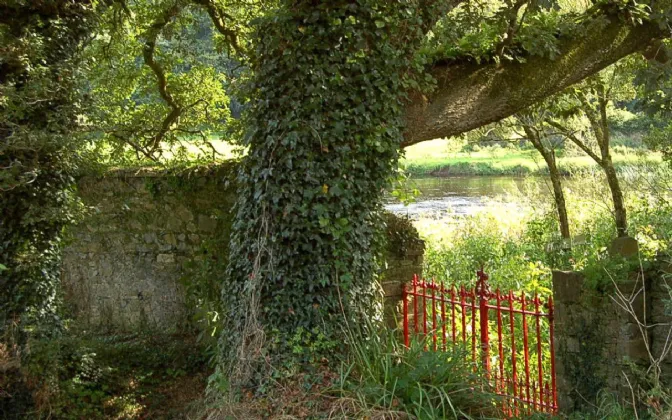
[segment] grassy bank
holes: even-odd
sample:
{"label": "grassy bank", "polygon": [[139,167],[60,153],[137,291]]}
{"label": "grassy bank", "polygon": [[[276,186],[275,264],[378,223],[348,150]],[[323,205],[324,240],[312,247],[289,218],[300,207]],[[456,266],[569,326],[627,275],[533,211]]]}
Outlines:
{"label": "grassy bank", "polygon": [[[483,176],[506,175],[539,175],[547,173],[547,168],[542,158],[536,150],[527,150],[500,148],[488,148],[471,152],[455,152],[449,151],[447,140],[434,140],[415,145],[406,149],[406,155],[402,163],[409,174],[421,176]],[[628,149],[619,147],[614,150],[613,160],[617,167],[635,167],[661,161],[661,157],[657,154],[649,152],[637,152],[633,149]],[[590,168],[596,165],[594,161],[587,156],[568,156],[558,158],[558,164],[561,171],[566,174]]]}

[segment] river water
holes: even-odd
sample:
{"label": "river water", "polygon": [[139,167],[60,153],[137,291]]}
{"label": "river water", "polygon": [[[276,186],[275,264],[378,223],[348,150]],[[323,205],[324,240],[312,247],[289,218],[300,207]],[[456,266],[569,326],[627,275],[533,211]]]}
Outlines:
{"label": "river water", "polygon": [[[473,214],[483,208],[489,199],[504,195],[524,191],[525,185],[544,181],[539,178],[526,177],[482,176],[476,177],[420,178],[411,180],[409,187],[418,189],[421,193],[414,203],[407,205],[402,204],[394,197],[387,194],[385,208],[396,214],[407,215],[413,219],[421,217],[440,218],[448,216],[461,216]],[[503,210],[514,211],[519,207],[513,200],[502,204]]]}

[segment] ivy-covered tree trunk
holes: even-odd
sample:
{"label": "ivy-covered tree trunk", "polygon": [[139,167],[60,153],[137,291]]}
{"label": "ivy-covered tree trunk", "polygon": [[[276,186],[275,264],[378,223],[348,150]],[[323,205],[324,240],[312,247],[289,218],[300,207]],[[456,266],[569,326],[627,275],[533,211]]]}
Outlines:
{"label": "ivy-covered tree trunk", "polygon": [[411,1],[363,1],[290,1],[258,26],[250,94],[253,99],[247,121],[249,150],[240,176],[241,188],[231,245],[230,266],[223,293],[228,323],[221,344],[228,375],[235,384],[250,380],[263,359],[275,369],[291,369],[302,362],[318,362],[343,347],[343,329],[376,316],[376,265],[378,221],[382,194],[397,165],[401,140],[405,92],[411,87],[414,51],[422,37],[422,17]]}
{"label": "ivy-covered tree trunk", "polygon": [[59,269],[61,232],[64,225],[72,220],[72,191],[76,141],[72,133],[80,112],[75,84],[76,64],[74,60],[82,39],[88,32],[91,5],[88,1],[54,0],[41,2],[23,1],[5,2],[0,8],[0,92],[0,227],[0,338],[21,345],[23,331],[41,321],[56,320],[56,291],[60,275]]}

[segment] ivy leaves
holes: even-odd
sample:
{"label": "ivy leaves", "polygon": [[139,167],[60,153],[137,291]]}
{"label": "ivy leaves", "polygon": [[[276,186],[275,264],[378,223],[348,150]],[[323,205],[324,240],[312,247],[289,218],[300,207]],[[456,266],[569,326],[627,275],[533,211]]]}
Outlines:
{"label": "ivy leaves", "polygon": [[73,175],[78,165],[77,152],[81,143],[77,135],[78,117],[83,111],[83,103],[76,89],[79,76],[77,56],[81,42],[91,29],[93,8],[89,1],[77,2],[14,2],[3,7],[0,25],[0,44],[6,47],[0,51],[0,62],[5,63],[0,70],[0,149],[0,285],[0,333],[6,328],[8,322],[19,323],[18,345],[25,337],[25,332],[41,324],[52,326],[58,322],[56,292],[59,282],[60,244],[63,227],[77,217],[77,204],[72,187],[74,182]]}
{"label": "ivy leaves", "polygon": [[[226,336],[221,337],[222,360],[233,378],[238,377],[241,351],[267,356],[276,367],[301,362],[293,356],[297,330],[304,329],[323,336],[326,344],[317,349],[327,357],[343,349],[340,335],[344,318],[356,323],[376,316],[376,276],[378,258],[382,251],[380,231],[381,194],[396,171],[402,134],[402,117],[406,87],[417,84],[415,54],[423,37],[421,15],[413,3],[404,1],[384,3],[364,0],[356,2],[287,2],[271,17],[261,20],[256,33],[250,80],[246,91],[252,102],[244,123],[249,127],[245,140],[249,148],[238,180],[241,187],[231,246],[230,263],[222,297],[226,307],[232,308],[227,318]],[[258,342],[260,328],[271,346]],[[248,343],[255,342],[258,347],[251,349]]]}

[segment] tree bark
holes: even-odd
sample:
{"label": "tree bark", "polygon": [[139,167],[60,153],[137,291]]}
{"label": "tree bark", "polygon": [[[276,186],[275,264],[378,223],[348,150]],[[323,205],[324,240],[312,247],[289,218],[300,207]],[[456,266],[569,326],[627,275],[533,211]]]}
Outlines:
{"label": "tree bark", "polygon": [[598,83],[596,87],[597,97],[593,104],[584,94],[580,96],[583,110],[587,117],[600,150],[600,160],[594,158],[604,171],[611,192],[614,209],[614,218],[618,237],[627,236],[627,213],[624,202],[624,198],[610,152],[610,132],[609,123],[607,115],[607,109],[609,101],[607,90],[603,83]]}
{"label": "tree bark", "polygon": [[633,27],[617,17],[603,16],[586,21],[583,36],[560,41],[560,54],[554,59],[538,56],[527,57],[525,62],[481,63],[458,61],[436,65],[430,72],[437,79],[437,87],[428,98],[418,93],[412,93],[405,114],[406,128],[402,147],[433,139],[453,136],[505,118],[588,77],[629,54],[646,49],[652,42],[664,36],[665,32],[655,23],[649,22]]}
{"label": "tree bark", "polygon": [[571,239],[570,228],[565,199],[561,181],[561,175],[557,166],[555,153],[544,146],[539,135],[534,130],[529,127],[524,126],[523,128],[530,141],[535,148],[542,156],[547,164],[554,194],[554,199],[558,216],[561,238]]}
{"label": "tree bark", "polygon": [[621,189],[619,180],[610,155],[608,155],[601,165],[606,176],[609,187],[611,191],[614,208],[614,217],[618,236],[620,237],[627,236],[627,212],[625,207],[623,194]]}

